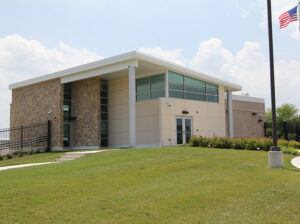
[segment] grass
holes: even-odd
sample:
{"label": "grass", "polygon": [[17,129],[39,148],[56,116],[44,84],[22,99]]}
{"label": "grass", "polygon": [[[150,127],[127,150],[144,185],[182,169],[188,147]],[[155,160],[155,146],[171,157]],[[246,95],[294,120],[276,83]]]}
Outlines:
{"label": "grass", "polygon": [[11,159],[5,159],[0,161],[0,167],[14,165],[23,164],[34,163],[47,162],[52,161],[60,157],[65,153],[61,152],[50,152],[48,153],[41,153],[30,155],[28,155],[26,154],[21,157],[15,156]]}
{"label": "grass", "polygon": [[0,173],[0,223],[171,223],[277,223],[298,223],[300,218],[299,206],[300,202],[300,172],[291,166],[290,161],[294,156],[284,154],[285,164],[285,169],[267,169],[267,152],[175,147],[165,148],[134,149],[110,151],[89,155],[73,161],[57,164],[4,171]]}

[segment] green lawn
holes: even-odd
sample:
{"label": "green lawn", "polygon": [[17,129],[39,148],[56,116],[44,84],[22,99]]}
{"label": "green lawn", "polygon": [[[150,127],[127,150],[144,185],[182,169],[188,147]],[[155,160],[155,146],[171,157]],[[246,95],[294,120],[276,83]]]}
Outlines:
{"label": "green lawn", "polygon": [[50,152],[48,153],[40,153],[32,155],[23,155],[23,157],[20,157],[16,156],[11,159],[7,159],[3,160],[0,161],[0,167],[14,165],[22,164],[35,163],[46,162],[53,161],[56,159],[61,157],[64,153],[65,152]]}
{"label": "green lawn", "polygon": [[267,169],[267,152],[174,147],[163,148],[116,150],[89,155],[73,161],[57,164],[4,171],[0,172],[0,223],[122,223],[126,224],[159,223],[252,223],[300,223],[300,172],[291,166],[290,161],[293,156],[285,155],[285,169]]}

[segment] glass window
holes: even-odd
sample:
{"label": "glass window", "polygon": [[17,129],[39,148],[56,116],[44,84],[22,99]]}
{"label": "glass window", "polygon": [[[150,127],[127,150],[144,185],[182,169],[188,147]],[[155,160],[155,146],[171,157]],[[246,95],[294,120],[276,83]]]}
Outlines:
{"label": "glass window", "polygon": [[149,77],[145,77],[147,78],[141,78],[136,80],[136,84],[137,86],[142,85],[149,85]]}
{"label": "glass window", "polygon": [[137,97],[137,101],[149,100],[150,98],[150,94],[148,93],[142,93],[144,94],[139,94],[135,97]]}
{"label": "glass window", "polygon": [[136,85],[137,93],[142,93],[151,91],[150,90],[150,86],[148,85],[138,85],[137,87]]}
{"label": "glass window", "polygon": [[217,85],[209,84],[211,83],[206,83],[206,87],[209,88],[216,88],[217,90],[218,86]]}
{"label": "glass window", "polygon": [[184,76],[180,74],[170,71],[168,71],[168,81],[171,82],[183,83],[184,81]]}
{"label": "glass window", "polygon": [[165,96],[165,74],[159,74],[161,75],[156,75],[144,78],[137,79],[136,82],[136,101],[141,101],[145,100],[154,99]]}
{"label": "glass window", "polygon": [[193,85],[185,85],[185,91],[189,92],[200,93],[205,94],[205,87],[201,87]]}
{"label": "glass window", "polygon": [[185,76],[184,80],[185,84],[195,85],[203,87],[205,87],[205,82],[199,80],[189,77]]}
{"label": "glass window", "polygon": [[165,77],[164,74],[159,74],[161,75],[150,76],[150,82],[153,83],[160,82],[164,82],[165,81]]}
{"label": "glass window", "polygon": [[151,92],[151,99],[155,99],[158,98],[166,96],[165,95],[165,91],[164,90],[162,91]]}
{"label": "glass window", "polygon": [[154,83],[152,84],[151,82],[151,91],[153,91],[164,90],[165,88],[165,83],[163,82],[161,83]]}
{"label": "glass window", "polygon": [[186,95],[186,99],[197,100],[202,101],[206,101],[206,97],[205,94],[200,94],[187,92]]}
{"label": "glass window", "polygon": [[184,96],[184,92],[182,91],[175,91],[169,90],[169,96],[175,98],[179,98],[184,99],[185,97]]}
{"label": "glass window", "polygon": [[218,102],[218,86],[213,84],[207,83],[203,81],[176,73],[177,72],[168,71],[169,98],[170,97],[186,99],[202,101],[217,102]]}
{"label": "glass window", "polygon": [[169,83],[169,89],[172,90],[176,90],[183,91],[184,89],[184,85],[179,83]]}
{"label": "glass window", "polygon": [[218,89],[208,88],[207,87],[207,92],[206,90],[207,94],[214,95],[218,95]]}
{"label": "glass window", "polygon": [[218,96],[207,95],[207,101],[210,102],[218,102]]}

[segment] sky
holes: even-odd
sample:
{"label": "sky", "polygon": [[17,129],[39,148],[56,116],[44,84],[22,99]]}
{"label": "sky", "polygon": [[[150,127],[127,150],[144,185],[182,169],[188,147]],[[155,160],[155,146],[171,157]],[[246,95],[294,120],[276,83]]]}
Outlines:
{"label": "sky", "polygon": [[[266,0],[217,0],[213,1],[197,0],[98,0],[25,0],[0,0],[0,128],[9,127],[9,111],[11,100],[11,92],[8,88],[8,84],[108,57],[134,50],[138,50],[188,67],[203,73],[212,75],[219,78],[242,85],[243,91],[237,94],[248,93],[252,96],[266,98],[266,107],[270,107],[270,92],[267,17]],[[300,95],[297,90],[300,86],[300,35],[298,22],[291,23],[288,28],[280,30],[278,16],[297,5],[297,0],[272,0],[275,67],[276,97],[278,106],[287,103],[293,104],[300,108]]]}

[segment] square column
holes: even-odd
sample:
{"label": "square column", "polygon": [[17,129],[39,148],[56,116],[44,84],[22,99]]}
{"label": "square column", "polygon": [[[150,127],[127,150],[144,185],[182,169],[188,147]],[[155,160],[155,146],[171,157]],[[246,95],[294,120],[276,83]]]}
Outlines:
{"label": "square column", "polygon": [[233,138],[234,136],[233,120],[233,116],[232,101],[232,93],[231,91],[227,91],[227,102],[228,118],[228,128],[229,138]]}
{"label": "square column", "polygon": [[135,67],[131,66],[128,67],[129,77],[129,139],[130,147],[136,147],[136,88],[135,71]]}

